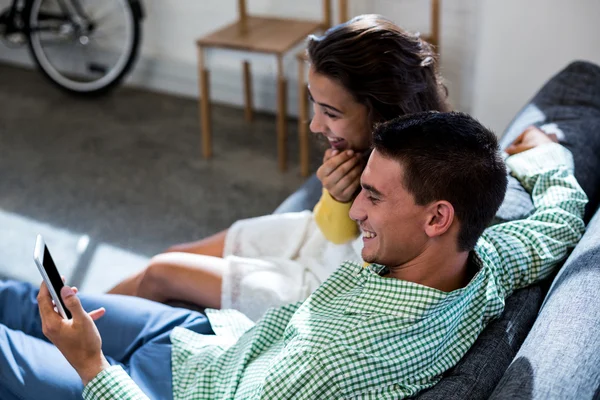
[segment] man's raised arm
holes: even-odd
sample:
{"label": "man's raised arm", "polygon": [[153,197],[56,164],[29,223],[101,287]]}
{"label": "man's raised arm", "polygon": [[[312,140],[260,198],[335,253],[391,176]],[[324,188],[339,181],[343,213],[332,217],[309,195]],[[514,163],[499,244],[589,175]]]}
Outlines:
{"label": "man's raised arm", "polygon": [[587,198],[573,175],[573,162],[571,153],[564,147],[556,143],[547,143],[509,157],[506,162],[514,175],[531,195],[536,211],[527,219],[514,221],[490,227],[485,231],[476,247],[477,253],[494,270],[502,295],[507,296],[513,291],[528,285],[549,275],[553,269],[566,255],[569,248],[574,247],[581,237],[586,227],[582,219]]}

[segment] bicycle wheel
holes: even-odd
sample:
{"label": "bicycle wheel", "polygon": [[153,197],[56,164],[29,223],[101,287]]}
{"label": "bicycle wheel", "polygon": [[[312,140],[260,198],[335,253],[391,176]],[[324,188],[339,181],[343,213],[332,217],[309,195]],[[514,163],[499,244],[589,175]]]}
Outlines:
{"label": "bicycle wheel", "polygon": [[141,34],[139,17],[135,15],[129,0],[32,0],[25,15],[28,24],[29,48],[37,64],[46,77],[61,88],[73,93],[93,95],[103,93],[119,84],[135,62],[139,48]]}

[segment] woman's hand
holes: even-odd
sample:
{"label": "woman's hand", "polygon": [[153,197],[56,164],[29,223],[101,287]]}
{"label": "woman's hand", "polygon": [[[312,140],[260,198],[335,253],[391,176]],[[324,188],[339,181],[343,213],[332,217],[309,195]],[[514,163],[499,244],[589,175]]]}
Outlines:
{"label": "woman's hand", "polygon": [[515,140],[505,151],[510,155],[517,154],[531,149],[538,146],[549,143],[559,143],[556,134],[546,134],[545,132],[534,126],[530,126],[520,135]]}
{"label": "woman's hand", "polygon": [[85,385],[102,371],[110,366],[103,354],[101,349],[102,341],[94,321],[102,317],[105,313],[105,309],[101,308],[87,313],[83,308],[76,294],[78,289],[64,286],[60,294],[66,306],[73,316],[71,320],[64,319],[55,311],[53,302],[45,283],[42,283],[37,297],[44,335],[57,347],[77,372]]}
{"label": "woman's hand", "polygon": [[325,153],[323,163],[317,171],[317,176],[321,181],[323,186],[336,201],[344,203],[352,201],[360,185],[360,177],[366,164],[366,159],[362,155],[351,150],[346,150],[342,152],[332,149],[328,149]]}

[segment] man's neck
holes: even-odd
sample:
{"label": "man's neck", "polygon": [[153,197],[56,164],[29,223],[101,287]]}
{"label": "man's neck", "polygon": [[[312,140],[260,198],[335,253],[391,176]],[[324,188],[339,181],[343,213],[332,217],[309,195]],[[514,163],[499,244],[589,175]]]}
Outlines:
{"label": "man's neck", "polygon": [[472,273],[468,269],[469,251],[457,252],[453,247],[428,247],[416,257],[410,261],[401,265],[389,269],[389,273],[387,277],[409,281],[446,292],[449,292],[466,286],[472,277]]}

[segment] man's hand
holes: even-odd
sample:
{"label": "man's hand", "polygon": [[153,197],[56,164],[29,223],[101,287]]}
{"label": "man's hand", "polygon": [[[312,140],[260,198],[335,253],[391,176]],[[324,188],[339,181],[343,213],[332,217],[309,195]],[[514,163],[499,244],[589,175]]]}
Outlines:
{"label": "man's hand", "polygon": [[548,134],[536,127],[530,126],[518,137],[515,140],[505,151],[510,155],[514,155],[544,144],[558,142],[556,135],[552,134]]}
{"label": "man's hand", "polygon": [[54,309],[54,305],[46,284],[42,283],[37,299],[38,301],[43,333],[61,352],[77,372],[85,385],[105,369],[110,367],[101,350],[102,341],[94,322],[105,314],[105,309],[101,308],[88,313],[83,308],[76,294],[78,289],[64,286],[60,294],[66,306],[72,314],[72,320],[64,320]]}
{"label": "man's hand", "polygon": [[351,150],[346,150],[340,153],[338,150],[328,149],[325,153],[323,163],[317,171],[317,176],[321,181],[323,186],[336,201],[346,203],[352,200],[360,185],[360,177],[366,164],[366,159],[362,155]]}

